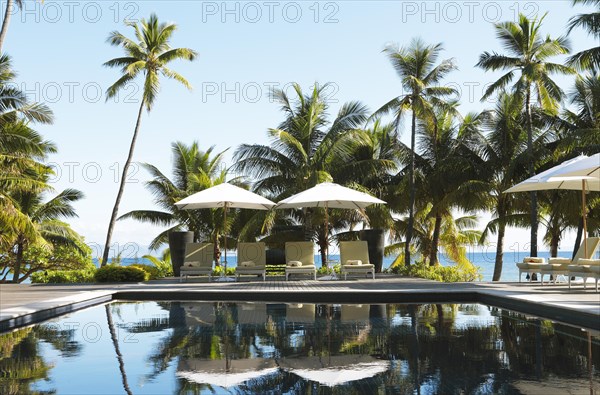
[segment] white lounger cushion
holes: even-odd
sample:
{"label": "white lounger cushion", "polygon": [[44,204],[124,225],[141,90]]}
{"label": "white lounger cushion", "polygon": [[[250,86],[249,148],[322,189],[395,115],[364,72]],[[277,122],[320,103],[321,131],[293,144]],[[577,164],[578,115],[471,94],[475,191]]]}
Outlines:
{"label": "white lounger cushion", "polygon": [[241,262],[240,266],[243,267],[254,267],[255,265],[256,264],[252,261],[243,261],[245,262]]}
{"label": "white lounger cushion", "polygon": [[302,262],[298,261],[289,261],[287,264],[287,266],[292,267],[300,267],[302,266]]}
{"label": "white lounger cushion", "polygon": [[347,260],[346,263],[346,265],[362,265],[362,261],[360,260]]}
{"label": "white lounger cushion", "polygon": [[580,258],[577,263],[578,265],[595,266],[600,266],[600,259],[588,259]]}

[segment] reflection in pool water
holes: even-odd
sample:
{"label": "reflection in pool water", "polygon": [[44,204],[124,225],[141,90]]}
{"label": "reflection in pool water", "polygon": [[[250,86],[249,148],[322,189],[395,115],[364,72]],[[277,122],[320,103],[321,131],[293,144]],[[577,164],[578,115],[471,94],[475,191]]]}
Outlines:
{"label": "reflection in pool water", "polygon": [[0,335],[0,394],[50,393],[71,394],[270,393],[419,393],[423,394],[486,393],[597,393],[600,389],[600,339],[596,333],[481,305],[339,305],[183,302],[121,302],[87,309],[35,326]]}

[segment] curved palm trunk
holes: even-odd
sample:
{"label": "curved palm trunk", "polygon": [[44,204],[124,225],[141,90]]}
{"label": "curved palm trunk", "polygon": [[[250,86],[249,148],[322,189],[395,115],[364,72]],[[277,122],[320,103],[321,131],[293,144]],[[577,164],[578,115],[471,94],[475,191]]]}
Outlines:
{"label": "curved palm trunk", "polygon": [[122,377],[123,388],[128,395],[133,395],[129,387],[122,354],[121,354],[118,343],[118,340],[108,303],[105,308],[107,318],[107,322],[111,336],[111,338],[117,357],[119,365],[119,369]]}
{"label": "curved palm trunk", "polygon": [[[526,108],[527,142],[529,177],[534,176],[533,135],[531,108],[531,87],[527,85],[526,100],[525,106]],[[530,220],[531,224],[530,245],[530,256],[537,257],[538,248],[537,247],[538,222],[537,217],[537,195],[535,191],[531,191],[530,194]]]}
{"label": "curved palm trunk", "polygon": [[503,251],[505,235],[506,227],[506,212],[505,205],[506,203],[502,195],[500,194],[497,204],[496,208],[498,215],[498,227],[496,249],[496,254],[494,270],[493,274],[492,281],[500,281],[503,265]]}
{"label": "curved palm trunk", "polygon": [[415,189],[414,171],[415,151],[416,129],[416,115],[413,108],[412,117],[411,140],[411,151],[409,167],[409,216],[407,229],[405,247],[405,265],[409,266],[411,262],[410,246],[413,234],[414,218],[414,206],[416,190]]}
{"label": "curved palm trunk", "polygon": [[438,252],[439,240],[441,229],[442,218],[440,215],[436,215],[435,220],[434,231],[432,237],[432,243],[430,257],[430,266],[434,266],[438,265]]}
{"label": "curved palm trunk", "polygon": [[128,156],[123,169],[118,192],[111,216],[107,233],[107,236],[104,248],[101,266],[105,266],[107,264],[111,241],[114,227],[118,213],[118,210],[124,190],[128,170],[132,160],[134,150],[140,127],[143,110],[146,101],[142,99],[139,110],[133,136],[131,142]]}
{"label": "curved palm trunk", "polygon": [[4,18],[3,19],[2,26],[0,30],[0,54],[2,51],[3,45],[8,29],[14,5],[14,0],[7,0],[7,1]]}
{"label": "curved palm trunk", "polygon": [[503,263],[503,248],[505,236],[505,232],[506,226],[504,218],[504,212],[499,217],[496,252],[495,264],[494,269],[492,281],[500,281],[502,271]]}

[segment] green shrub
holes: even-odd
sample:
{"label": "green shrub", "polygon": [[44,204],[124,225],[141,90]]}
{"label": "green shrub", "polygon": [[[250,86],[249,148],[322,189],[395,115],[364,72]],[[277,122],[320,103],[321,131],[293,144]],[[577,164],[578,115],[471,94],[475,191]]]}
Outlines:
{"label": "green shrub", "polygon": [[[224,269],[224,266],[218,266],[214,267],[212,274],[214,276],[221,276],[222,273]],[[226,272],[226,276],[231,276],[235,275],[235,269],[236,268],[228,267]]]}
{"label": "green shrub", "polygon": [[150,265],[142,264],[136,264],[138,263],[127,266],[129,267],[133,267],[138,268],[143,270],[149,275],[149,279],[152,280],[158,279],[164,277],[161,272],[161,271],[158,267]]}
{"label": "green shrub", "polygon": [[88,269],[74,270],[49,270],[36,272],[31,275],[31,283],[37,283],[92,283],[95,281],[94,277],[96,270],[95,268],[86,268]]}
{"label": "green shrub", "polygon": [[278,264],[274,265],[266,265],[266,271],[267,275],[272,275],[270,276],[279,275],[284,275],[285,273],[285,264]]}
{"label": "green shrub", "polygon": [[161,258],[158,258],[151,255],[144,255],[143,257],[152,263],[159,271],[159,278],[170,277],[174,275],[170,257],[170,252],[167,248],[163,253]]}
{"label": "green shrub", "polygon": [[107,265],[97,270],[95,274],[95,280],[98,282],[136,282],[147,281],[150,276],[146,271],[138,267]]}
{"label": "green shrub", "polygon": [[468,267],[450,266],[433,266],[425,265],[422,263],[417,263],[409,266],[399,265],[390,268],[390,272],[409,277],[414,277],[428,279],[443,282],[469,282],[476,281],[481,279],[480,268],[475,266]]}
{"label": "green shrub", "polygon": [[[317,275],[326,275],[331,274],[331,269],[326,267],[319,267],[317,270]],[[335,264],[332,268],[335,273],[340,274],[341,266],[340,264]]]}

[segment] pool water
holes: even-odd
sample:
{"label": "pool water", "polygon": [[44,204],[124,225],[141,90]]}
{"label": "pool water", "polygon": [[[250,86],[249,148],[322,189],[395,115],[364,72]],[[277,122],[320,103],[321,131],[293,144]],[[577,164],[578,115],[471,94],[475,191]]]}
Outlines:
{"label": "pool water", "polygon": [[478,304],[411,305],[391,304],[335,305],[209,302],[117,302],[72,313],[41,324],[0,335],[0,394],[196,394],[200,393],[317,394],[343,393],[348,394],[398,393],[403,394],[569,393],[600,394],[600,332],[585,330]]}

